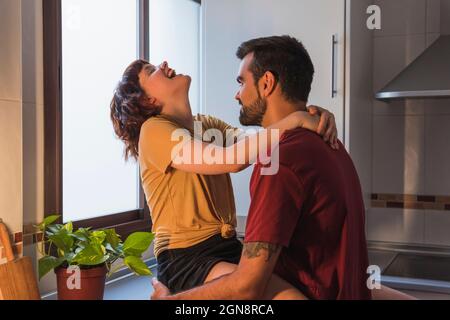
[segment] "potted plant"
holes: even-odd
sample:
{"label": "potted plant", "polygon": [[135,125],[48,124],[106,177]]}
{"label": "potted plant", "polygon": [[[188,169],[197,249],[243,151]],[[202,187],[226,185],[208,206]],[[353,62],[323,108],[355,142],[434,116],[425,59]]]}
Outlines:
{"label": "potted plant", "polygon": [[[88,228],[80,228],[74,230],[72,222],[61,224],[55,223],[60,216],[54,215],[46,218],[36,227],[43,232],[44,237],[39,250],[43,256],[39,260],[39,279],[52,270],[56,272],[57,280],[58,300],[102,300],[103,296],[106,278],[125,265],[136,274],[146,276],[151,275],[151,271],[142,260],[142,255],[148,248],[153,240],[154,236],[151,232],[137,232],[130,234],[124,243],[114,229],[92,230]],[[112,268],[113,263],[120,259],[124,262]]]}

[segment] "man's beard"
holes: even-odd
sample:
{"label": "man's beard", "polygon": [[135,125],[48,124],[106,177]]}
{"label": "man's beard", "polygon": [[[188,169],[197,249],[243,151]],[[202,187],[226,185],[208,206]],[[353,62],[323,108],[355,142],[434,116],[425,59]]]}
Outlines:
{"label": "man's beard", "polygon": [[239,119],[241,124],[245,126],[262,126],[262,121],[267,109],[267,101],[260,96],[258,91],[258,98],[251,104],[249,106],[243,105],[240,100],[241,107]]}

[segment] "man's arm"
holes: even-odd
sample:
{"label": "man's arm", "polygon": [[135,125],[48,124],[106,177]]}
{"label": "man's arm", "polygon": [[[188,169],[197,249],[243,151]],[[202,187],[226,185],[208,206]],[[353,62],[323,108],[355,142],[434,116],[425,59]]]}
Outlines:
{"label": "man's arm", "polygon": [[162,297],[158,296],[158,287],[151,299],[189,300],[255,300],[262,299],[263,296],[279,256],[281,250],[281,246],[262,242],[250,242],[244,244],[243,251],[240,262],[236,270],[231,273],[218,278],[199,287],[171,296]]}

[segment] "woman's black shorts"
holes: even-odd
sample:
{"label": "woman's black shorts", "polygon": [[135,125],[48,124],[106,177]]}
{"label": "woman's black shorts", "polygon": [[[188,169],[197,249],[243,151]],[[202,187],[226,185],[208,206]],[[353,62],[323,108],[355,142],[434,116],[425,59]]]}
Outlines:
{"label": "woman's black shorts", "polygon": [[157,270],[157,277],[164,285],[168,287],[172,294],[187,290],[203,284],[211,268],[217,263],[222,261],[231,263],[238,264],[242,253],[242,244],[236,237],[225,239],[219,233],[204,241],[188,248],[174,249],[168,249],[160,253],[157,258],[158,265]]}

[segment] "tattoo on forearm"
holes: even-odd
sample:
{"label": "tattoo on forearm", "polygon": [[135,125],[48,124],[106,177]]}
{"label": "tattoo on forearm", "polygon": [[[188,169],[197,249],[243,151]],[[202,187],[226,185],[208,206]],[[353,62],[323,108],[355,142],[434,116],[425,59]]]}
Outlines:
{"label": "tattoo on forearm", "polygon": [[251,259],[252,258],[259,257],[260,255],[260,251],[262,250],[266,250],[267,252],[267,256],[266,261],[269,261],[273,254],[278,250],[279,246],[274,244],[267,243],[261,242],[250,242],[244,244],[244,254],[247,258]]}

